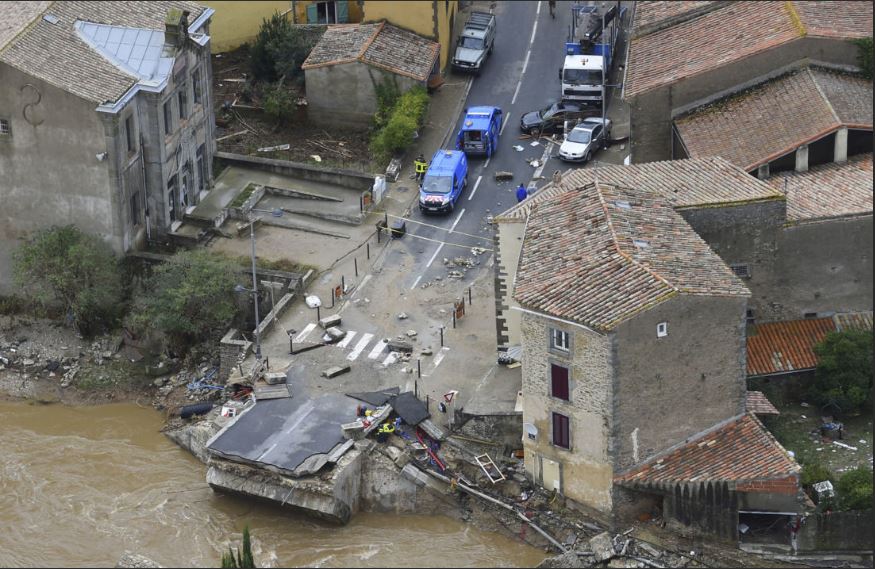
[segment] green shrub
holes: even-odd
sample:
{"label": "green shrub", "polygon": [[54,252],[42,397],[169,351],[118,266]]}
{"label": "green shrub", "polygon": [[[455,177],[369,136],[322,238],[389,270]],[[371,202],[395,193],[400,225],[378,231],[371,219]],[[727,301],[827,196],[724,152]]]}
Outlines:
{"label": "green shrub", "polygon": [[38,232],[29,240],[20,246],[13,256],[13,269],[16,281],[26,296],[44,307],[60,306],[66,316],[66,320],[83,334],[90,335],[103,332],[115,326],[124,309],[123,298],[124,292],[118,263],[109,245],[99,238],[83,232],[73,225],[54,227]]}
{"label": "green shrub", "polygon": [[246,526],[243,533],[243,542],[241,550],[238,550],[236,556],[233,549],[229,546],[229,551],[223,554],[220,566],[224,569],[250,569],[255,568],[254,560],[251,549],[251,542],[249,528]]}
{"label": "green shrub", "polygon": [[841,476],[836,486],[839,508],[842,510],[857,510],[868,509],[872,507],[873,489],[872,469],[867,467],[860,467],[856,469],[848,471]]}
{"label": "green shrub", "polygon": [[374,115],[374,128],[378,130],[385,126],[391,116],[393,110],[401,94],[397,83],[388,76],[385,76],[381,83],[375,84],[375,90],[377,101],[377,110]]}
{"label": "green shrub", "polygon": [[870,37],[855,39],[854,42],[858,48],[858,53],[857,62],[862,71],[863,76],[869,80],[873,80],[873,38]]}
{"label": "green shrub", "polygon": [[871,330],[863,331],[850,330],[842,332],[830,332],[815,349],[818,360],[814,381],[810,390],[811,397],[821,405],[835,404],[845,413],[858,410],[869,398],[872,386],[873,334]]}
{"label": "green shrub", "polygon": [[258,81],[274,82],[280,77],[284,76],[289,79],[302,73],[301,66],[324,30],[317,33],[306,32],[293,24],[284,16],[275,13],[270,18],[264,19],[257,35],[249,51],[250,57],[250,69],[254,78]]}
{"label": "green shrub", "polygon": [[372,153],[382,160],[387,160],[394,154],[407,148],[413,141],[414,134],[423,123],[428,108],[429,98],[425,89],[421,87],[414,87],[401,95],[397,100],[384,126],[375,132],[371,140],[370,148]]}
{"label": "green shrub", "polygon": [[813,484],[827,480],[834,482],[835,480],[832,472],[825,466],[819,462],[810,462],[802,465],[801,480],[802,486],[809,486]]}
{"label": "green shrub", "polygon": [[28,308],[28,303],[26,299],[13,295],[0,295],[0,314],[5,315],[11,315],[22,314],[26,312]]}
{"label": "green shrub", "polygon": [[236,311],[234,288],[238,280],[239,267],[225,258],[204,250],[179,252],[157,267],[145,285],[146,290],[137,298],[129,320],[129,325],[140,334],[148,335],[150,331],[156,330],[164,335],[169,348],[178,355],[184,355],[195,345],[223,332],[234,316]]}
{"label": "green shrub", "polygon": [[276,121],[280,124],[284,123],[294,115],[296,109],[295,102],[295,98],[292,93],[281,85],[277,85],[267,90],[263,105],[265,113],[272,119]]}

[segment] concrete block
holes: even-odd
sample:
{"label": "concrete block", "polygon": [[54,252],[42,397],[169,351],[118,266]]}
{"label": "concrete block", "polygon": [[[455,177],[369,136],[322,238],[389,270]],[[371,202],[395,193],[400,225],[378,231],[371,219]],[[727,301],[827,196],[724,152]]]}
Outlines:
{"label": "concrete block", "polygon": [[344,366],[335,366],[322,371],[321,376],[328,378],[332,378],[350,371],[350,365],[346,365]]}
{"label": "concrete block", "polygon": [[341,340],[346,335],[346,331],[336,327],[328,327],[322,339],[327,342],[332,344],[337,342]]}
{"label": "concrete block", "polygon": [[409,343],[405,341],[397,340],[390,340],[387,345],[389,351],[391,352],[412,353],[414,347]]}
{"label": "concrete block", "polygon": [[267,372],[264,377],[266,383],[270,385],[284,384],[287,380],[286,374],[283,372]]}
{"label": "concrete block", "polygon": [[332,327],[339,327],[341,323],[341,316],[338,314],[323,317],[319,322],[320,327],[326,330]]}
{"label": "concrete block", "polygon": [[612,538],[608,532],[602,532],[589,540],[589,546],[594,555],[596,561],[601,562],[608,560],[614,557],[615,555]]}

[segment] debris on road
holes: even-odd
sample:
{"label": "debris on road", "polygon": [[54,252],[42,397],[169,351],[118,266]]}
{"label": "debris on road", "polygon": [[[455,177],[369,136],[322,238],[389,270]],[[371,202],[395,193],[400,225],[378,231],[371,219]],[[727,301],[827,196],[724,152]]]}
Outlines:
{"label": "debris on road", "polygon": [[407,336],[411,338],[413,338],[417,336],[418,335],[417,331],[413,330],[408,330],[406,333]]}
{"label": "debris on road", "polygon": [[322,338],[323,341],[327,343],[335,343],[343,339],[346,335],[346,331],[336,327],[329,327],[326,331]]}
{"label": "debris on road", "polygon": [[494,179],[497,181],[505,181],[513,179],[513,173],[508,171],[496,171],[494,174]]}
{"label": "debris on road", "polygon": [[515,151],[520,152],[524,149],[522,145],[514,145],[513,147]]}
{"label": "debris on road", "polygon": [[350,365],[345,365],[343,366],[334,366],[322,371],[321,374],[324,377],[329,378],[333,378],[339,375],[346,373],[350,371]]}
{"label": "debris on road", "polygon": [[397,319],[400,320],[404,320],[408,318],[408,315],[404,312],[402,312],[397,315]]}
{"label": "debris on road", "polygon": [[326,317],[319,320],[319,326],[324,329],[328,330],[326,329],[333,327],[339,327],[341,323],[341,315],[337,314],[326,316]]}

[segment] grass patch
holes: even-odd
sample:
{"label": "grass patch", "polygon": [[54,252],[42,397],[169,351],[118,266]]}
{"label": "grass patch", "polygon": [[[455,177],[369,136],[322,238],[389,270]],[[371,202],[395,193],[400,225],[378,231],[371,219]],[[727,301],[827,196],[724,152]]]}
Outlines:
{"label": "grass patch", "polygon": [[230,203],[228,207],[231,208],[238,208],[242,206],[245,202],[252,194],[255,190],[257,186],[253,183],[249,183]]}

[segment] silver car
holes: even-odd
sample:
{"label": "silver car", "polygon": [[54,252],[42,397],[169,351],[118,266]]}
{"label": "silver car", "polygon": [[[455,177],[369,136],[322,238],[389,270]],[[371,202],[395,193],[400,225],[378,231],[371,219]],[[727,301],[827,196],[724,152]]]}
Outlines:
{"label": "silver car", "polygon": [[566,161],[575,162],[588,162],[592,156],[602,145],[603,141],[610,138],[611,126],[611,120],[593,117],[586,119],[574,127],[560,147],[559,158]]}

